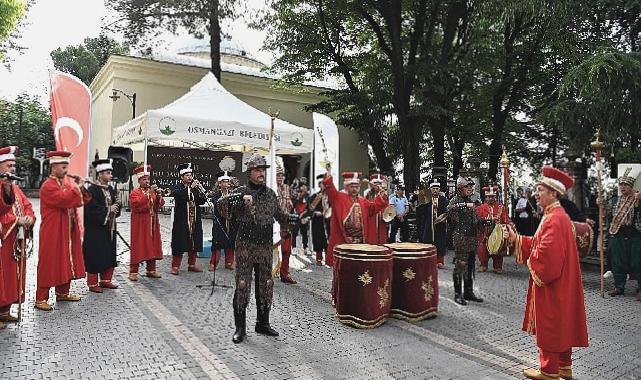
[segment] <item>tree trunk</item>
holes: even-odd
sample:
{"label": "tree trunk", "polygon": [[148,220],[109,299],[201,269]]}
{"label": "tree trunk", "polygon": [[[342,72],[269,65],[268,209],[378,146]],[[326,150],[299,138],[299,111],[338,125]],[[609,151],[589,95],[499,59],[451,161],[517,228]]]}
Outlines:
{"label": "tree trunk", "polygon": [[498,166],[500,158],[502,152],[503,136],[504,129],[507,116],[507,111],[501,110],[501,104],[504,98],[504,96],[500,94],[495,94],[493,115],[492,122],[492,140],[489,149],[489,162],[488,179],[495,180],[498,172]]}
{"label": "tree trunk", "polygon": [[221,36],[221,32],[219,16],[219,0],[210,0],[209,19],[210,52],[211,66],[211,71],[220,83],[221,80],[220,48]]}
{"label": "tree trunk", "polygon": [[404,145],[403,148],[403,177],[407,195],[416,189],[420,171],[419,156],[420,140],[417,132],[417,128],[414,121],[405,116],[403,124],[401,122],[401,118],[399,118],[399,128],[404,131],[403,136]]}
{"label": "tree trunk", "polygon": [[390,175],[394,174],[393,162],[388,155],[385,148],[385,143],[384,139],[381,134],[378,130],[374,129],[368,136],[369,144],[371,145],[378,164],[378,169],[383,173]]}

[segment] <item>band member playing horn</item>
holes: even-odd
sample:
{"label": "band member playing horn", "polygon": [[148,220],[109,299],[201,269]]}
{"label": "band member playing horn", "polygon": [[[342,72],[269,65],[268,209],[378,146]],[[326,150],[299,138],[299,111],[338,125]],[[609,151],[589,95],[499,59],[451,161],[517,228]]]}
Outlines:
{"label": "band member playing horn", "polygon": [[97,181],[89,184],[87,189],[92,196],[91,200],[84,208],[84,227],[83,254],[87,275],[87,284],[91,292],[102,293],[104,289],[115,289],[119,287],[112,282],[114,269],[117,265],[116,218],[120,216],[121,203],[118,197],[117,190],[109,184],[113,177],[112,173],[113,169],[111,159],[99,159],[92,163],[96,173]]}
{"label": "band member playing horn", "polygon": [[[7,212],[0,216],[0,236],[2,243],[0,250],[0,289],[0,328],[4,328],[4,322],[19,322],[21,306],[17,317],[10,314],[11,304],[24,302],[25,292],[25,277],[26,241],[31,238],[31,230],[36,219],[31,204],[21,189],[8,178],[0,178],[0,184],[3,194],[13,194],[13,199]],[[16,175],[15,156],[18,148],[13,146],[0,149],[0,173]]]}
{"label": "band member playing horn", "polygon": [[[483,302],[483,299],[476,296],[473,290],[473,283],[475,267],[475,260],[478,243],[476,235],[477,235],[481,222],[476,212],[476,204],[472,201],[472,196],[474,192],[474,181],[470,178],[459,177],[456,183],[457,193],[450,201],[448,205],[448,224],[452,229],[452,236],[455,253],[454,262],[453,279],[455,295],[455,302],[463,305],[467,305],[466,300],[477,302]],[[464,289],[463,294],[461,291],[462,282]]]}
{"label": "band member playing horn", "polygon": [[523,330],[535,336],[539,354],[540,369],[527,369],[523,371],[525,376],[532,379],[572,379],[572,347],[588,347],[588,338],[581,269],[572,222],[559,203],[559,197],[574,185],[574,180],[566,173],[549,166],[543,168],[536,190],[537,203],[544,210],[540,225],[533,237],[517,234],[512,226],[508,226],[510,243],[515,243],[515,257],[518,264],[527,264],[530,275],[523,325]]}
{"label": "band member playing horn", "polygon": [[269,318],[273,297],[272,263],[273,259],[273,230],[274,218],[280,223],[282,234],[286,234],[289,223],[297,220],[297,216],[286,213],[279,205],[276,193],[265,185],[265,169],[269,167],[264,157],[255,153],[250,156],[247,165],[248,185],[237,188],[231,195],[222,197],[218,200],[217,205],[222,215],[228,219],[235,217],[238,222],[238,232],[236,242],[236,273],[235,277],[236,285],[233,302],[235,325],[236,329],[232,339],[234,343],[241,343],[246,338],[246,308],[249,302],[252,277],[252,272],[255,273],[257,320],[255,327],[257,333],[270,336],[279,336],[277,332],[270,326]]}
{"label": "band member playing horn", "polygon": [[326,265],[333,266],[333,248],[337,245],[347,243],[361,243],[376,244],[377,235],[376,222],[375,218],[377,213],[388,207],[387,186],[385,182],[375,187],[376,197],[371,201],[359,195],[361,179],[361,172],[346,172],[342,174],[346,192],[338,191],[334,185],[332,178],[329,171],[322,183],[327,187],[325,191],[332,209],[331,232],[326,257]]}
{"label": "band member playing horn", "polygon": [[[49,312],[53,307],[48,303],[50,287],[55,287],[56,297],[57,302],[68,301],[75,302],[80,301],[80,296],[69,293],[71,280],[85,277],[85,267],[82,253],[81,234],[77,208],[90,201],[91,195],[84,188],[84,179],[77,177],[67,177],[68,166],[71,153],[64,151],[54,151],[46,153],[50,166],[51,174],[40,188],[40,207],[42,219],[39,236],[40,241],[39,250],[37,287],[35,308]],[[69,178],[76,178],[74,182]]]}
{"label": "band member playing horn", "polygon": [[[225,260],[225,268],[232,270],[234,263],[234,251],[237,228],[235,220],[226,218],[222,215],[218,209],[214,209],[214,214],[220,223],[213,223],[212,228],[212,244],[211,248],[212,252],[209,269],[211,271],[218,267],[221,255],[221,250],[224,250]],[[212,196],[212,204],[215,204],[221,197],[230,195],[231,179],[227,170],[218,175],[218,185],[219,189],[214,192]]]}
{"label": "band member playing horn", "polygon": [[618,180],[620,196],[615,195],[606,206],[606,212],[609,223],[609,238],[607,246],[607,252],[614,277],[614,289],[608,293],[612,296],[623,295],[628,274],[637,276],[637,299],[641,301],[641,269],[641,193],[634,191],[633,186],[637,177],[630,174],[632,168],[628,168]]}
{"label": "band member playing horn", "polygon": [[437,250],[437,267],[440,269],[444,268],[444,257],[446,253],[447,246],[447,226],[446,219],[447,213],[448,199],[440,193],[440,183],[435,179],[430,185],[430,194],[423,199],[419,199],[420,204],[417,208],[417,213],[418,225],[422,227],[419,230],[419,242],[436,245]]}
{"label": "band member playing horn", "polygon": [[203,249],[203,235],[200,206],[206,203],[206,195],[201,184],[193,178],[193,172],[191,163],[186,163],[178,166],[181,182],[177,184],[173,187],[171,195],[174,197],[175,203],[171,245],[172,249],[172,263],[171,274],[178,275],[183,255],[186,251],[188,254],[188,271],[193,272],[202,272],[202,270],[196,266],[196,252],[201,252]]}
{"label": "band member playing horn", "polygon": [[[487,246],[487,239],[496,224],[512,225],[513,224],[508,215],[506,209],[501,203],[497,201],[497,188],[494,186],[487,186],[483,188],[485,198],[485,202],[477,207],[476,211],[480,219],[485,221],[484,225],[478,237],[478,244],[477,253],[480,261],[479,272],[484,272],[487,270],[490,257]],[[501,254],[491,255],[493,262],[493,271],[498,274],[502,273],[503,257]]]}
{"label": "band member playing horn", "polygon": [[[376,244],[385,244],[388,239],[388,223],[384,220],[383,216],[383,212],[378,212],[375,219],[377,227]],[[371,201],[377,196],[377,192],[374,189],[378,186],[382,185],[384,178],[380,173],[374,173],[370,175],[369,183],[369,187],[364,191],[363,196],[367,199]]]}
{"label": "band member playing horn", "polygon": [[[276,173],[277,189],[277,193],[279,206],[284,212],[289,214],[293,212],[294,207],[291,195],[291,189],[289,185],[284,183],[285,176],[284,173],[284,169],[280,163],[277,163]],[[292,235],[288,232],[281,234],[286,237],[282,239],[281,246],[281,255],[280,276],[281,282],[292,284],[296,284],[296,282],[291,276],[289,272],[289,261],[292,250]]]}
{"label": "band member playing horn", "polygon": [[151,166],[140,165],[134,169],[133,174],[137,179],[139,186],[130,193],[129,200],[131,211],[131,231],[130,240],[131,244],[130,257],[129,280],[137,282],[140,263],[146,262],[146,276],[154,279],[161,278],[156,268],[156,260],[162,260],[163,256],[160,226],[158,215],[159,210],[165,205],[161,190],[156,185],[150,186],[150,178]]}

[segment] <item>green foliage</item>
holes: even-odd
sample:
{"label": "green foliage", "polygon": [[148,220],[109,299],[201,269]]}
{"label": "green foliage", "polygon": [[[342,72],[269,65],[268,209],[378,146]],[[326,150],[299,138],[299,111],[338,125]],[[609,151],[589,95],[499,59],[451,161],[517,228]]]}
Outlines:
{"label": "green foliage", "polygon": [[54,63],[55,68],[61,71],[69,73],[81,79],[85,84],[89,85],[101,68],[106,62],[110,55],[115,54],[127,54],[129,50],[128,45],[123,45],[102,33],[98,38],[85,38],[84,43],[76,46],[68,46],[63,49],[58,48],[50,53],[52,59]]}
{"label": "green foliage", "polygon": [[0,0],[0,60],[3,59],[7,49],[5,43],[18,24],[25,14],[26,4],[24,0]]}
{"label": "green foliage", "polygon": [[32,159],[33,148],[45,148],[50,151],[55,148],[53,132],[51,125],[51,116],[48,110],[44,108],[37,98],[26,94],[18,95],[14,102],[0,100],[0,127],[3,131],[0,135],[0,146],[16,145],[20,147],[16,162],[19,175],[28,175],[32,181],[31,186],[37,186],[36,180],[39,172],[39,165],[37,161]]}
{"label": "green foliage", "polygon": [[235,18],[240,4],[240,0],[115,0],[104,3],[120,17],[106,28],[112,31],[124,34],[125,39],[132,45],[154,45],[154,39],[162,33],[167,32],[178,34],[183,30],[200,39],[208,35],[211,48],[212,72],[220,80],[220,52],[221,30],[220,24],[222,20]]}

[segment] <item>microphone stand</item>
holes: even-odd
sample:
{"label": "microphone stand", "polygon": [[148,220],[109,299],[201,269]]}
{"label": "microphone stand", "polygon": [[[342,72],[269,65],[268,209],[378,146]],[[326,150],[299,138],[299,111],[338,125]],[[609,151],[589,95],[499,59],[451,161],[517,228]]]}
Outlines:
{"label": "microphone stand", "polygon": [[[216,225],[223,233],[225,239],[229,242],[229,237],[222,224],[215,214],[215,206],[206,195],[206,193],[202,185],[199,187],[199,191],[205,198],[206,203],[208,207],[211,207],[212,211],[213,221]],[[212,279],[209,283],[199,284],[196,285],[197,288],[204,288],[211,287],[210,297],[212,296],[216,287],[225,288],[232,288],[232,286],[224,284],[216,284],[216,266],[214,266],[213,274]],[[213,243],[213,235],[212,237],[212,245]]]}

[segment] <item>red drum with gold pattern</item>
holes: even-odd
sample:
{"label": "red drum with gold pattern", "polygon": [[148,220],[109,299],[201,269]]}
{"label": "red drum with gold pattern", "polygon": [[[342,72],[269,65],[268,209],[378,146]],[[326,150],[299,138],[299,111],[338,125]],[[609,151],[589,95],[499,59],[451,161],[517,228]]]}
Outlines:
{"label": "red drum with gold pattern", "polygon": [[392,284],[392,255],[386,247],[363,244],[343,244],[334,247],[334,299],[337,318],[341,323],[360,328],[374,328],[384,323],[390,312]]}
{"label": "red drum with gold pattern", "polygon": [[389,316],[413,322],[436,316],[438,305],[438,297],[437,250],[435,246],[430,244],[410,243],[394,243],[384,245],[392,250],[393,262],[392,304]]}
{"label": "red drum with gold pattern", "polygon": [[592,248],[593,240],[593,231],[591,226],[588,223],[574,222],[573,223],[579,257],[583,258],[588,255]]}

